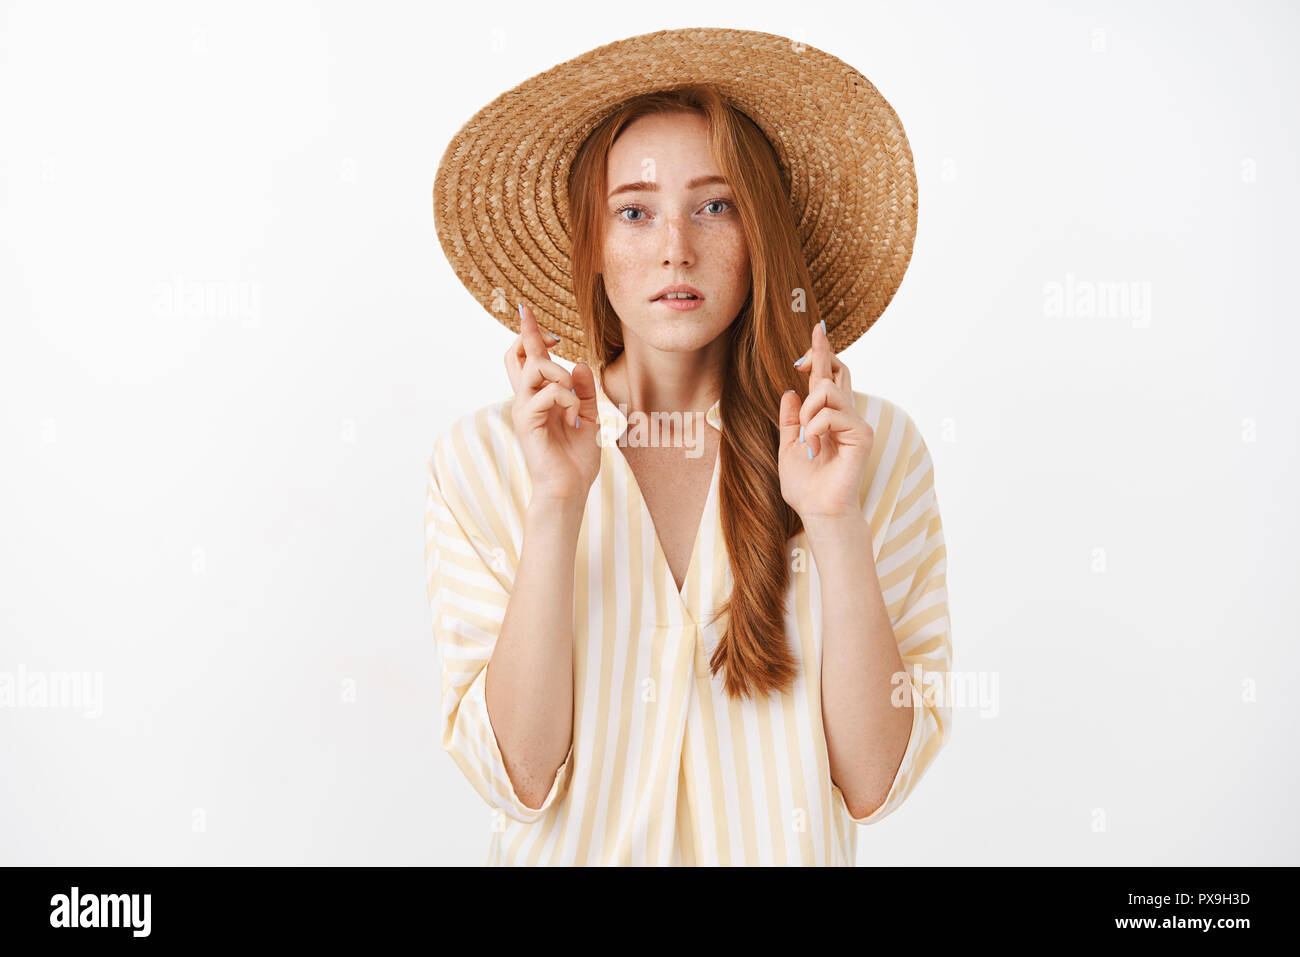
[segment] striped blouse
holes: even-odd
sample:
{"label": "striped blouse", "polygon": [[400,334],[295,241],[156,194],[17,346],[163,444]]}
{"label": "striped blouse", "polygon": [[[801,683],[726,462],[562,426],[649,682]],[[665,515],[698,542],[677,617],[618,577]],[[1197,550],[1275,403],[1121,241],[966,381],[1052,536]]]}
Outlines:
{"label": "striped blouse", "polygon": [[[512,788],[485,704],[486,673],[517,570],[531,482],[506,399],[463,416],[436,439],[427,467],[426,534],[427,591],[441,670],[442,745],[491,809],[488,865],[854,865],[857,825],[878,822],[903,804],[951,733],[951,708],[942,688],[951,664],[945,549],[930,454],[915,424],[903,410],[883,398],[853,391],[857,412],[874,428],[874,442],[860,497],[872,534],[880,584],[914,696],[910,739],[885,801],[867,816],[854,818],[830,776],[820,696],[821,589],[805,531],[791,539],[786,634],[800,670],[790,692],[736,701],[723,694],[723,674],[709,674],[710,655],[726,623],[708,621],[733,584],[721,524],[718,461],[683,586],[679,592],[631,467],[615,442],[628,421],[596,380],[603,456],[585,506],[575,554],[573,739],[542,806],[530,809]],[[720,403],[713,404],[706,421],[721,431]]]}

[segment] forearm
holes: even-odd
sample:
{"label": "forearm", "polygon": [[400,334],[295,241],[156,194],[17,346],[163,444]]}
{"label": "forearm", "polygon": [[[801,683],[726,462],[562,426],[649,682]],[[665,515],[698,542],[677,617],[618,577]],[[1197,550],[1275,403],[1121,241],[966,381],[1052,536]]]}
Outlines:
{"label": "forearm", "polygon": [[573,704],[573,637],[574,559],[582,517],[582,503],[549,504],[536,501],[526,511],[521,555],[505,616],[488,668],[485,695],[490,718],[510,779],[521,799],[531,807],[540,807],[571,744]]}
{"label": "forearm", "polygon": [[884,802],[906,750],[912,723],[912,702],[908,698],[900,708],[891,698],[898,685],[892,678],[905,670],[877,576],[870,527],[861,514],[832,519],[817,519],[805,525],[821,581],[823,620],[821,679],[822,709],[832,781],[841,789],[851,816],[863,817]]}

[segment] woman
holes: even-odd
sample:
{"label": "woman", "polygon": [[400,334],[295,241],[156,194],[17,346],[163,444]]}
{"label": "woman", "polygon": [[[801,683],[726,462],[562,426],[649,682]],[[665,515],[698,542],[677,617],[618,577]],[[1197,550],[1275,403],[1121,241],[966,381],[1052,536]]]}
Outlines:
{"label": "woman", "polygon": [[[723,92],[716,40],[742,43],[783,77],[817,68],[784,63],[769,34],[669,30],[594,51],[643,43],[622,81],[649,85],[646,63],[660,63],[678,82],[625,96],[592,53],[569,63],[616,105],[574,146],[565,176],[571,286],[581,344],[542,330],[530,306],[519,303],[519,335],[505,355],[513,397],[463,418],[437,440],[429,465],[429,594],[443,670],[443,745],[494,811],[489,863],[853,864],[856,824],[874,823],[893,811],[912,790],[948,736],[951,710],[922,677],[950,667],[944,545],[929,453],[911,418],[886,400],[852,390],[849,370],[834,354],[818,295],[836,287],[808,267],[825,235],[801,238],[786,165],[760,127]],[[460,203],[436,206],[444,249],[472,290],[485,270],[464,267],[466,213],[448,218]],[[882,270],[888,255],[872,261],[887,301],[901,276]],[[445,190],[449,156],[470,167],[461,132],[438,174]],[[512,243],[495,242],[491,254],[514,264],[527,258]],[[536,93],[555,95],[562,81],[553,73]],[[571,372],[550,357],[552,349],[577,360]]]}

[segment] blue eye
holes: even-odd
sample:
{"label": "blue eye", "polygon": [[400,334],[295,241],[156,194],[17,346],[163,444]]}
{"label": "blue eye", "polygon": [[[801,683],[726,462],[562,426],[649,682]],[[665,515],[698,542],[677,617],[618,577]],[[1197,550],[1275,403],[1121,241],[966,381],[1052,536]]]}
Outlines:
{"label": "blue eye", "polygon": [[[623,213],[631,211],[642,213],[646,212],[643,207],[635,204],[626,204],[617,208],[613,213],[628,222],[641,222],[645,217],[634,219],[622,216]],[[730,200],[720,199],[716,199],[705,204],[705,209],[721,204],[726,207],[730,208],[732,204]],[[727,210],[720,210],[711,214],[714,216],[724,215]]]}

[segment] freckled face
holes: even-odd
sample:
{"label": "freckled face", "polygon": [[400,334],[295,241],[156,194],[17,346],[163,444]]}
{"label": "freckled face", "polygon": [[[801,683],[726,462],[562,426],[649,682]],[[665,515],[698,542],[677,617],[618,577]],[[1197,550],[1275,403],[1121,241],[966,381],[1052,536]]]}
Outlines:
{"label": "freckled face", "polygon": [[[612,146],[608,162],[603,276],[607,293],[623,325],[625,342],[634,337],[652,348],[675,352],[698,350],[709,344],[731,324],[750,293],[751,273],[746,242],[730,184],[691,182],[721,175],[709,152],[707,120],[693,113],[643,116],[627,126]],[[664,286],[687,282],[704,296],[699,306],[682,312],[652,300]],[[658,189],[619,190],[624,184],[653,185]]]}

